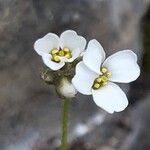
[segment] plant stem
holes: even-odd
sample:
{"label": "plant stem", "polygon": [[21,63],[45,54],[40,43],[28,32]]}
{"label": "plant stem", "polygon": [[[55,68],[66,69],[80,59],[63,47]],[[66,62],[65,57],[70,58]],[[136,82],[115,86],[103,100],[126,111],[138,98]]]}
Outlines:
{"label": "plant stem", "polygon": [[60,150],[67,150],[68,146],[67,143],[68,129],[68,117],[69,119],[68,115],[69,111],[70,100],[66,98],[64,98],[63,103],[62,118],[62,122],[61,133],[62,131],[61,135],[62,133],[61,138],[61,145]]}

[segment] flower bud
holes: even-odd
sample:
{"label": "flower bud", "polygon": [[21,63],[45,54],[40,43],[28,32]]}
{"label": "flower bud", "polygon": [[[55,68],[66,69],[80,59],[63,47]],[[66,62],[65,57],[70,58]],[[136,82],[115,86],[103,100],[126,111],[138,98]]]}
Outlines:
{"label": "flower bud", "polygon": [[51,73],[51,71],[46,69],[46,71],[45,69],[42,73],[41,71],[41,78],[48,84],[53,84],[54,82],[54,76],[52,71]]}
{"label": "flower bud", "polygon": [[77,92],[76,90],[70,81],[68,81],[67,77],[62,77],[64,78],[61,78],[60,82],[57,84],[56,89],[56,90],[61,97],[71,98],[76,96],[75,95],[77,94]]}

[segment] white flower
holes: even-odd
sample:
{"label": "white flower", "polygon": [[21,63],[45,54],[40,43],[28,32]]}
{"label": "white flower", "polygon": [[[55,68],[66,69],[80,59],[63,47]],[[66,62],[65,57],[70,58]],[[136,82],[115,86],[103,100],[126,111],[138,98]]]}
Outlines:
{"label": "white flower", "polygon": [[102,47],[99,42],[95,40],[91,40],[88,45],[87,49],[84,54],[83,59],[83,61],[78,63],[76,67],[76,73],[73,79],[72,78],[72,82],[77,90],[81,93],[86,95],[90,95],[92,94],[94,102],[100,107],[110,113],[117,112],[124,110],[127,106],[128,105],[128,101],[126,96],[119,86],[112,82],[127,83],[131,82],[137,79],[140,74],[140,69],[137,63],[137,57],[135,53],[134,53],[130,50],[125,50],[117,52],[114,54],[110,56],[105,60],[105,53]]}
{"label": "white flower", "polygon": [[57,90],[59,93],[61,95],[65,97],[69,98],[76,97],[74,96],[78,93],[77,92],[75,88],[72,84],[73,83],[70,83],[66,77],[63,77],[60,82],[57,88]]}
{"label": "white flower", "polygon": [[58,70],[64,66],[65,64],[65,62],[72,62],[78,57],[79,57],[85,48],[86,44],[86,39],[81,36],[77,35],[77,33],[76,32],[71,30],[67,30],[60,35],[60,39],[57,35],[53,33],[49,33],[42,38],[37,40],[34,45],[34,48],[37,53],[42,56],[43,61],[45,64],[47,66],[53,70]]}

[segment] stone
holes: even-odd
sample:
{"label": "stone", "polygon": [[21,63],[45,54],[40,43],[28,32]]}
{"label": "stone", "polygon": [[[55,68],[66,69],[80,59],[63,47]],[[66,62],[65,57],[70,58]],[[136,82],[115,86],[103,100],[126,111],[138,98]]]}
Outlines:
{"label": "stone", "polygon": [[[33,45],[35,41],[49,32],[53,32],[59,34],[67,29],[71,29],[76,30],[80,34],[86,37],[88,40],[94,38],[98,39],[102,44],[108,54],[112,54],[118,50],[125,49],[133,49],[138,55],[138,59],[142,58],[143,51],[141,51],[142,43],[140,29],[141,19],[148,8],[149,2],[148,0],[97,0],[44,0],[28,0],[24,1],[16,0],[1,0],[0,3],[0,65],[0,150],[39,150],[44,149],[54,150],[60,143],[60,128],[61,106],[61,100],[57,98],[57,97],[54,87],[46,85],[40,78],[40,73],[43,66],[42,60],[33,49]],[[105,113],[92,102],[91,97],[78,95],[72,102],[70,118],[70,143],[75,143],[75,137],[73,132],[77,125],[86,122],[91,122],[91,117],[98,112],[103,115]],[[106,144],[109,138],[107,137],[113,130],[117,128],[114,122],[114,129],[112,126],[112,122],[110,121],[102,127],[97,128],[92,124],[93,131],[104,130],[103,143],[103,150],[109,149]],[[79,141],[79,145],[82,147],[89,147],[84,144],[90,139],[95,138],[94,131],[92,136],[92,134],[85,138],[85,143]],[[116,134],[120,134],[124,135],[128,134],[128,130],[124,132],[119,130]],[[111,144],[117,143],[116,137],[111,139]],[[127,86],[123,86],[126,92],[128,90],[128,84]],[[131,102],[135,98],[135,94],[130,96],[132,97]],[[118,122],[118,117],[114,116],[113,118]],[[134,84],[131,88],[137,88]],[[106,116],[110,119],[112,115]],[[125,110],[125,117],[128,113]],[[110,133],[107,132],[109,127]],[[98,134],[97,138],[102,135]],[[124,140],[124,136],[120,139]]]}

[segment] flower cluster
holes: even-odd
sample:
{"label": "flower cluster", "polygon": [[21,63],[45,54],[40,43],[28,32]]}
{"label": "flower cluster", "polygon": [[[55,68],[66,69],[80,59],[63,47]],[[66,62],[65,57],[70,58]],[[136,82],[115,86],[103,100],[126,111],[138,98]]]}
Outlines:
{"label": "flower cluster", "polygon": [[[55,81],[54,82],[57,87],[63,87],[56,91],[61,91],[61,95],[68,97],[73,97],[77,92],[77,91],[83,94],[88,95],[92,95],[95,103],[100,107],[110,113],[123,111],[127,107],[128,103],[127,98],[125,94],[118,85],[113,82],[123,83],[127,83],[131,82],[135,80],[139,77],[140,73],[140,69],[137,63],[137,57],[135,53],[130,50],[123,50],[115,53],[107,58],[104,49],[98,41],[94,39],[90,40],[86,49],[86,41],[84,37],[78,35],[75,31],[68,30],[64,32],[59,37],[55,34],[49,33],[42,38],[37,40],[34,45],[34,48],[37,53],[42,56],[44,64],[53,71],[55,75],[54,77]],[[75,74],[72,79],[70,79],[71,82],[68,81],[72,74],[72,71],[75,67]]]}
{"label": "flower cluster", "polygon": [[34,45],[34,48],[37,53],[42,56],[43,61],[47,67],[48,67],[53,70],[58,70],[62,68],[65,64],[65,63],[69,63],[73,62],[76,58],[78,58],[85,48],[86,44],[86,39],[81,36],[77,35],[77,33],[76,32],[71,30],[67,30],[60,35],[60,39],[56,34],[50,33],[49,33],[42,38],[37,40]]}

